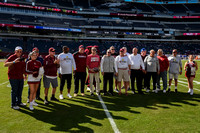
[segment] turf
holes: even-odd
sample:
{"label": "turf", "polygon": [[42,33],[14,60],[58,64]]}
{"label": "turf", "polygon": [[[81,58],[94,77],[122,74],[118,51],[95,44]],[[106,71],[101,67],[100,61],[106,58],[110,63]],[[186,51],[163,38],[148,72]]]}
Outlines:
{"label": "turf", "polygon": [[[200,89],[200,82],[195,82],[193,87],[199,90],[194,90],[194,95],[190,96],[187,92],[187,83],[183,74],[181,75],[179,80],[181,81],[180,85],[178,86],[179,94],[173,92],[165,94],[161,92],[157,94],[151,93],[143,95],[137,94],[133,95],[129,92],[128,96],[123,95],[119,97],[115,92],[115,96],[102,96],[103,99],[118,128],[120,132],[126,133],[139,132],[178,132],[200,132]],[[3,63],[0,61],[0,108],[0,133],[15,132],[20,132],[24,133],[29,132],[33,133],[37,132],[90,132],[107,133],[114,132],[97,97],[91,97],[88,91],[85,97],[79,96],[75,98],[69,99],[66,97],[67,91],[65,86],[64,93],[65,99],[58,102],[51,102],[48,106],[44,105],[42,101],[38,101],[39,105],[34,111],[29,111],[28,105],[25,107],[17,111],[10,108],[10,93],[11,89],[7,78],[7,68],[3,67]],[[26,81],[23,93],[23,102],[26,102],[28,89]],[[198,70],[195,80],[199,81],[200,76]],[[45,97],[43,93],[44,89],[42,85],[41,92],[41,98]],[[59,87],[56,93],[57,98],[59,95]],[[71,95],[73,95],[74,86],[72,84],[72,90]],[[172,86],[172,90],[174,90],[174,86]],[[101,87],[102,89],[102,82]]]}

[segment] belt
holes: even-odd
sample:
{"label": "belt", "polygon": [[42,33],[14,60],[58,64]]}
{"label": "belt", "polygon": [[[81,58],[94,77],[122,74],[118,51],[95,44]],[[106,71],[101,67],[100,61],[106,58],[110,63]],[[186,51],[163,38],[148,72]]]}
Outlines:
{"label": "belt", "polygon": [[129,68],[117,68],[120,70],[127,70]]}
{"label": "belt", "polygon": [[139,69],[130,69],[133,70],[141,70]]}

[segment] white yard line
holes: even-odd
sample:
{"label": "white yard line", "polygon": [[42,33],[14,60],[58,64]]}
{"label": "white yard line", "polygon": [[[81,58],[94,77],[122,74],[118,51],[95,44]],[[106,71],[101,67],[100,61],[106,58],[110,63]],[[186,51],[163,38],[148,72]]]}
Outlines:
{"label": "white yard line", "polygon": [[[193,80],[193,83],[200,84],[200,82],[195,80]],[[187,81],[187,79],[185,78],[181,78],[179,79]]]}
{"label": "white yard line", "polygon": [[119,129],[117,127],[116,122],[115,124],[114,120],[108,110],[107,107],[104,102],[102,98],[100,97],[102,96],[98,96],[99,100],[101,104],[108,119],[115,133],[120,133]]}
{"label": "white yard line", "polygon": [[[183,85],[188,83],[183,81],[182,81],[178,80],[178,82],[181,82],[177,84],[180,85],[181,85],[185,87],[189,87],[187,85]],[[193,88],[194,90],[199,91],[200,91],[199,89]]]}
{"label": "white yard line", "polygon": [[3,85],[9,82],[10,81],[5,81],[7,82],[0,83],[0,85]]}

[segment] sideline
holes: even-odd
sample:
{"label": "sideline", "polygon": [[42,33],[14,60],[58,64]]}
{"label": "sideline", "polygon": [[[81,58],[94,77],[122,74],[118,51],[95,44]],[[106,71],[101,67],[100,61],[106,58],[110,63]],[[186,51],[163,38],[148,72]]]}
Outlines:
{"label": "sideline", "polygon": [[114,120],[110,114],[102,98],[100,98],[102,97],[98,95],[99,100],[101,104],[108,119],[115,133],[120,133],[119,129],[117,127],[116,122],[115,124]]}
{"label": "sideline", "polygon": [[3,85],[9,82],[10,81],[5,81],[7,82],[0,83],[0,85]]}

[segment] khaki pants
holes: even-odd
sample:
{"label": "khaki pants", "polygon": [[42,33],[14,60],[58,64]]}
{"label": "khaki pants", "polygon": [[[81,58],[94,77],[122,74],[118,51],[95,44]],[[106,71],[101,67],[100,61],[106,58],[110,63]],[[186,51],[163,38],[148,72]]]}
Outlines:
{"label": "khaki pants", "polygon": [[100,85],[99,72],[97,73],[89,73],[90,83],[91,94],[92,93],[94,93],[93,86],[93,80],[95,77],[96,85],[96,92],[99,93],[100,91]]}

